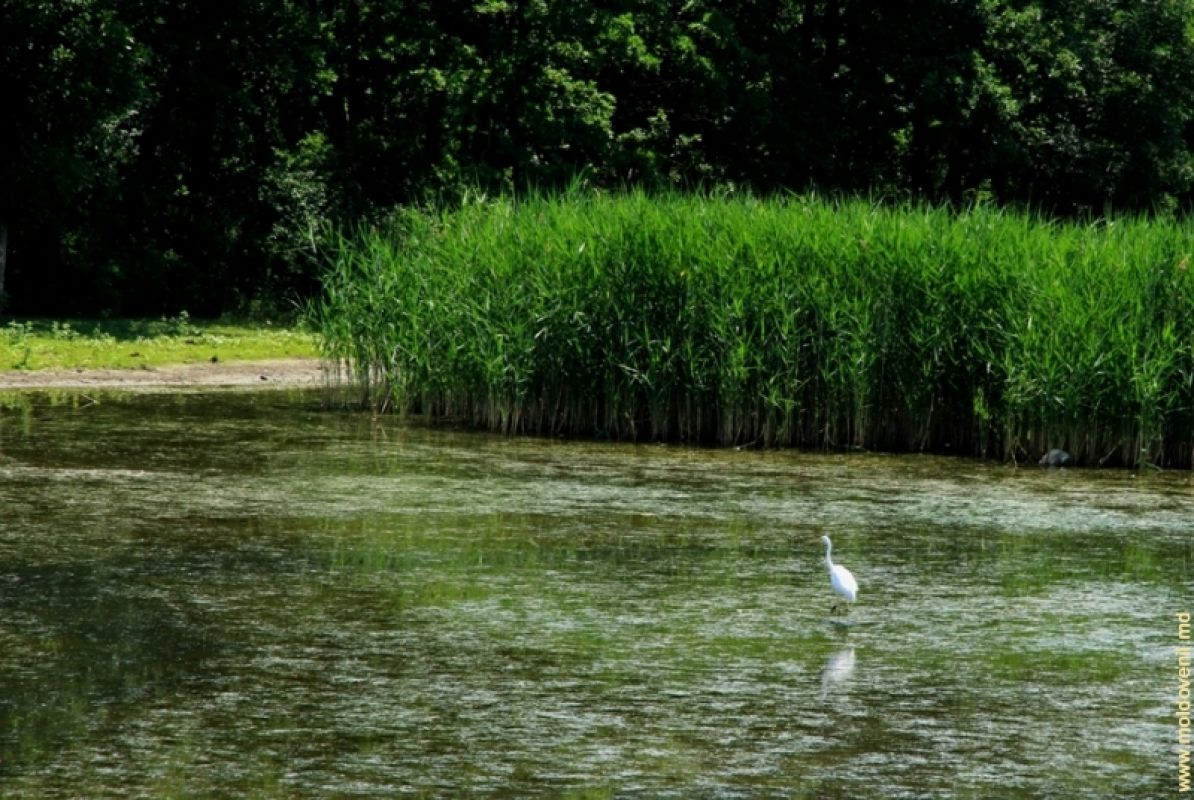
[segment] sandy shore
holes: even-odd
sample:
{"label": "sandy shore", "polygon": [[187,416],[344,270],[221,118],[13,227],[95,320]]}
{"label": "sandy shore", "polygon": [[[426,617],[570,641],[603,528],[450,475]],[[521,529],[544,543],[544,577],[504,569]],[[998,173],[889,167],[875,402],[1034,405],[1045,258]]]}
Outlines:
{"label": "sandy shore", "polygon": [[0,389],[75,388],[106,388],[139,389],[211,387],[256,387],[267,388],[318,387],[325,385],[325,364],[317,359],[283,359],[278,360],[177,365],[143,369],[0,371]]}

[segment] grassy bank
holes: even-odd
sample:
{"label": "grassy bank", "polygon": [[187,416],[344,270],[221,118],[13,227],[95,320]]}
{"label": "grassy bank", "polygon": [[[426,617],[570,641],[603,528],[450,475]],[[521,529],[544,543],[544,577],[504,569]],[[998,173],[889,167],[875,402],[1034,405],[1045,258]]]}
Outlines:
{"label": "grassy bank", "polygon": [[1031,217],[981,208],[962,213],[924,207],[895,209],[854,201],[630,194],[475,203],[456,210],[404,213],[389,229],[343,238],[328,276],[320,316],[327,355],[344,360],[372,387],[374,403],[501,430],[708,442],[940,451],[1025,459],[1062,446],[1084,463],[1190,465],[1194,438],[1194,282],[1188,265],[1194,249],[1194,228],[1187,224],[1133,219],[1086,225],[1044,223]]}
{"label": "grassy bank", "polygon": [[315,338],[311,333],[293,328],[263,324],[220,321],[192,321],[185,313],[176,317],[156,320],[12,320],[0,325],[0,370],[81,369],[133,369],[216,361],[241,361],[298,357],[315,357],[317,353]]}

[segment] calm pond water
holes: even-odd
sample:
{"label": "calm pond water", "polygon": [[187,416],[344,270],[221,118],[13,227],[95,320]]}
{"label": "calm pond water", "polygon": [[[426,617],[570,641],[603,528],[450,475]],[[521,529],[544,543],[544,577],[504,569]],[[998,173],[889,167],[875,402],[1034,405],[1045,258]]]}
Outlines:
{"label": "calm pond water", "polygon": [[[0,794],[7,798],[240,796],[301,797],[1160,797],[1176,791],[1177,612],[1192,611],[1194,489],[1189,475],[1038,469],[942,458],[757,452],[520,439],[403,426],[398,420],[322,409],[317,394],[261,393],[78,395],[33,393],[0,395]],[[825,531],[861,585],[859,603],[844,619],[835,617],[819,537]]]}

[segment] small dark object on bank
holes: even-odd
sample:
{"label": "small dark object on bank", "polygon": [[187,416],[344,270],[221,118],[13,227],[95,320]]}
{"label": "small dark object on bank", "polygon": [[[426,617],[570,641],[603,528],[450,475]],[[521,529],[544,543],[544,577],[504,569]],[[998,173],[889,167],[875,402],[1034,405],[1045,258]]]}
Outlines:
{"label": "small dark object on bank", "polygon": [[1072,461],[1071,455],[1066,451],[1059,449],[1051,449],[1038,461],[1039,465],[1054,467],[1061,466],[1068,466]]}

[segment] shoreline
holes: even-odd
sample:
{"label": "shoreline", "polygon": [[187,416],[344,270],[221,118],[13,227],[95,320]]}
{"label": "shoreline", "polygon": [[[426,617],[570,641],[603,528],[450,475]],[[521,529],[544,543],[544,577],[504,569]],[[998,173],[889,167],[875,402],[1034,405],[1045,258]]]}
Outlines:
{"label": "shoreline", "polygon": [[283,359],[169,365],[155,368],[126,369],[12,370],[0,371],[0,390],[41,389],[146,389],[235,388],[316,388],[326,385],[329,367],[323,360],[311,358]]}

